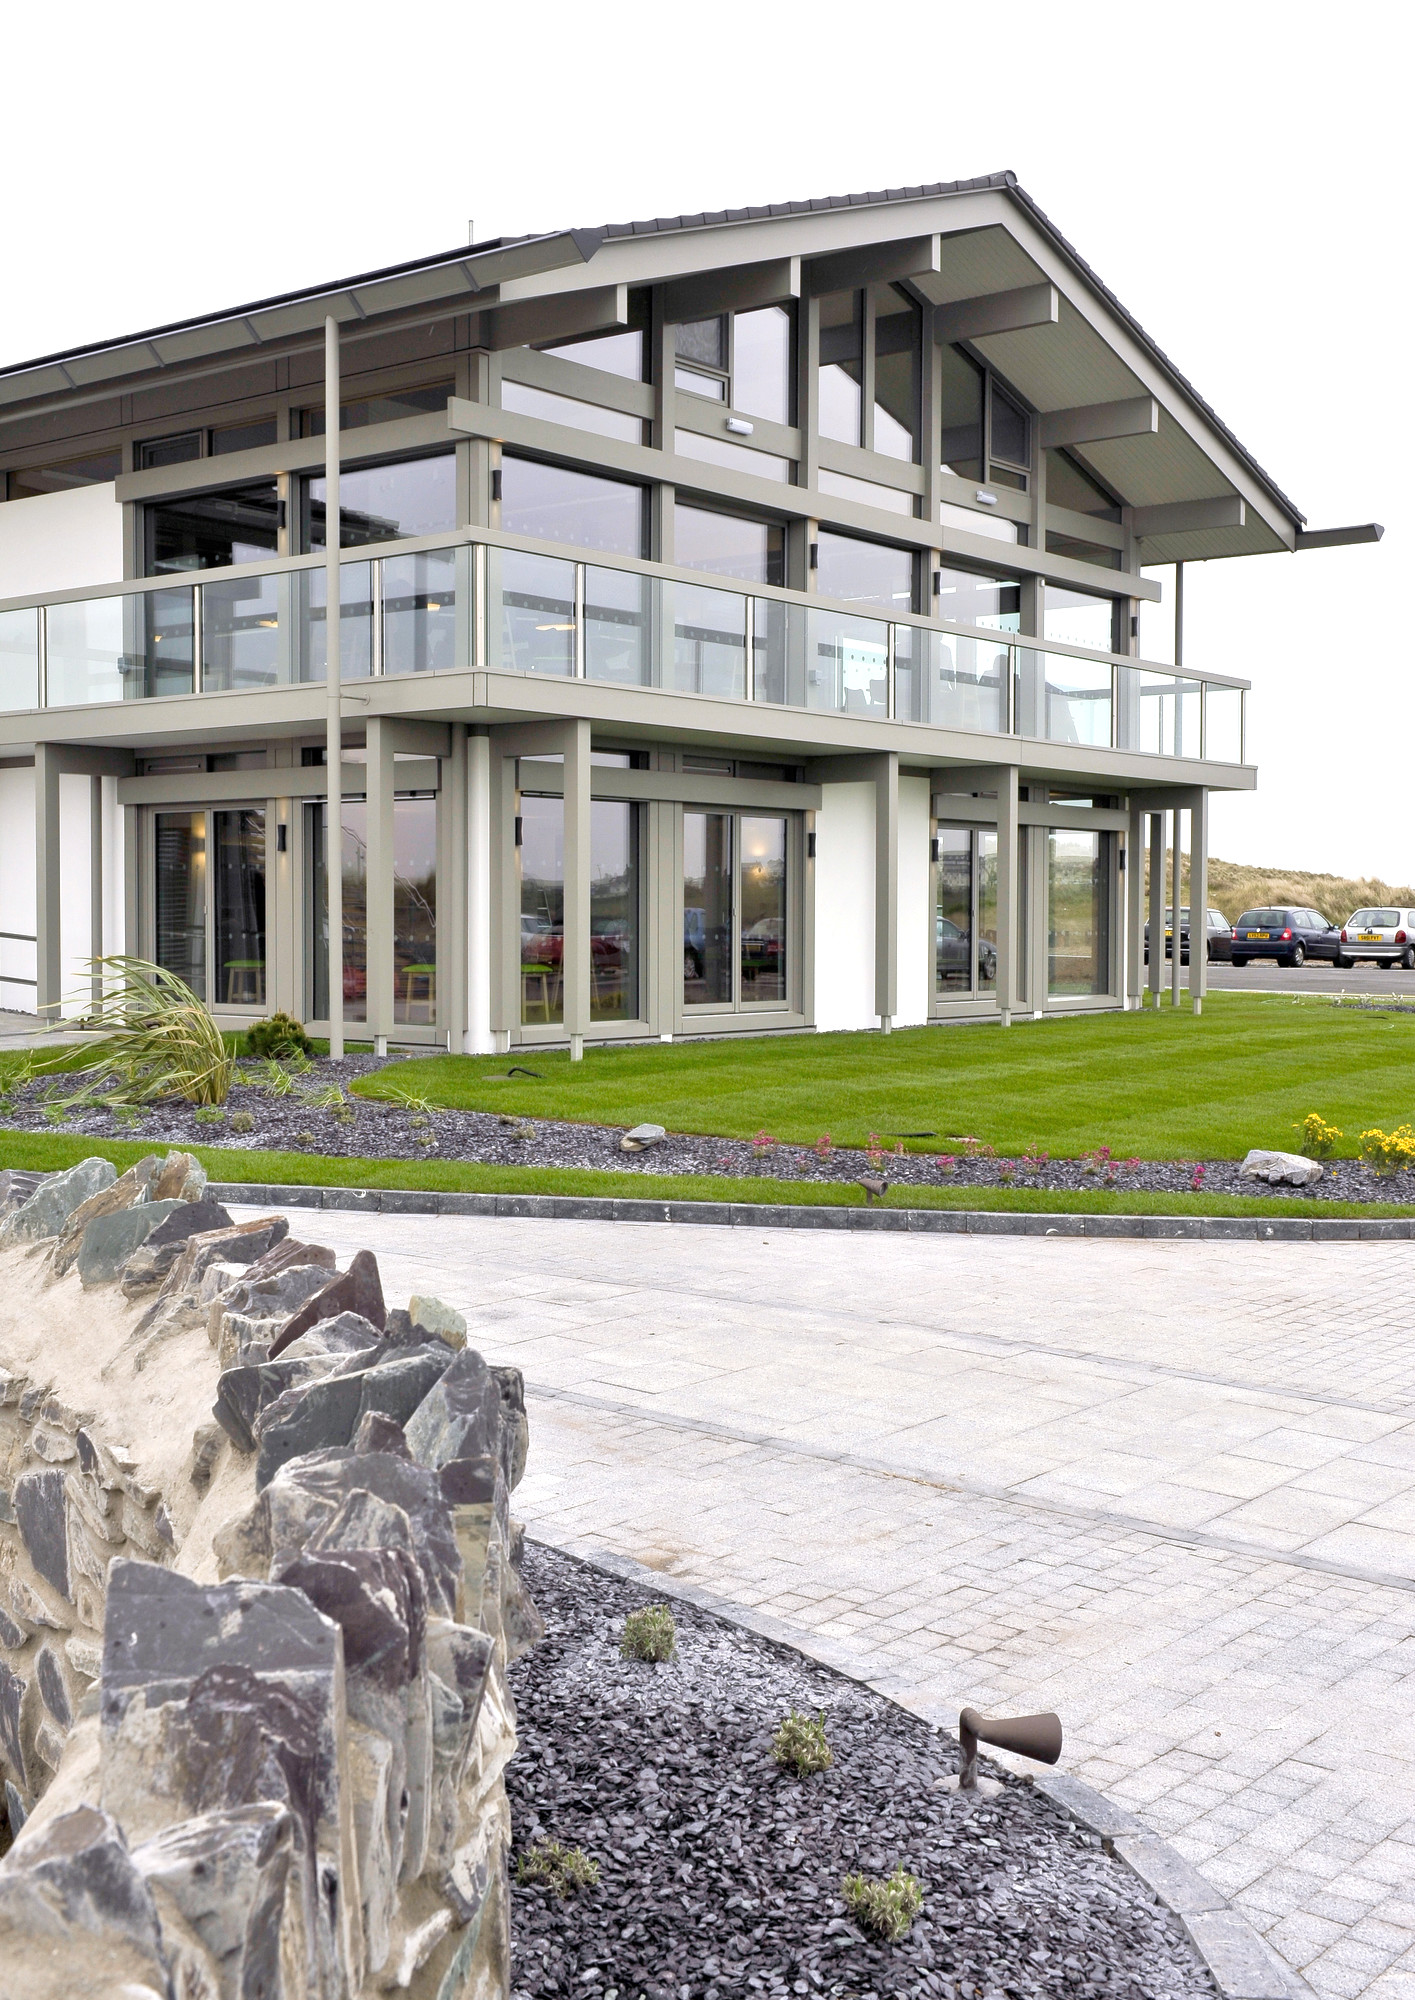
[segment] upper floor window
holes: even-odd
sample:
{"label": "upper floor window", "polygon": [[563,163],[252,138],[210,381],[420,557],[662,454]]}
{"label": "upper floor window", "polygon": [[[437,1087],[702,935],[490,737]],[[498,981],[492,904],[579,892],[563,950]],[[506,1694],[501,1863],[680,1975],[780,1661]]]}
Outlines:
{"label": "upper floor window", "polygon": [[916,559],[912,551],[822,529],[818,543],[818,585],[821,595],[843,601],[867,603],[898,612],[911,612],[914,607],[914,578]]}
{"label": "upper floor window", "polygon": [[501,528],[508,533],[642,558],[647,553],[647,494],[644,487],[506,453],[502,468]]}
{"label": "upper floor window", "polygon": [[144,507],[144,574],[156,575],[266,561],[277,555],[280,509],[276,481],[272,479],[209,493],[191,495]]}
{"label": "upper floor window", "polygon": [[1045,639],[1104,652],[1121,650],[1116,632],[1120,601],[1112,597],[1083,592],[1047,582],[1044,588],[1043,630]]}
{"label": "upper floor window", "polygon": [[983,424],[985,371],[957,346],[946,345],[942,348],[940,405],[941,411],[940,457],[944,469],[975,483],[983,478]]}
{"label": "upper floor window", "polygon": [[681,567],[698,569],[755,583],[782,586],[785,582],[785,531],[783,525],[677,501],[674,508],[674,562]]}
{"label": "upper floor window", "polygon": [[936,612],[940,619],[1010,632],[1020,632],[1020,583],[1015,579],[943,567],[936,575]]}
{"label": "upper floor window", "polygon": [[917,455],[920,318],[918,308],[899,287],[877,283],[866,290],[827,294],[819,300],[819,426],[821,435],[913,463]]}
{"label": "upper floor window", "polygon": [[786,426],[791,420],[791,362],[792,316],[786,308],[774,306],[678,324],[675,330],[675,384],[678,390],[719,402],[743,413]]}
{"label": "upper floor window", "polygon": [[277,425],[274,415],[221,426],[203,427],[140,442],[136,449],[137,469],[153,469],[273,444],[277,441]]}
{"label": "upper floor window", "polygon": [[989,482],[1026,491],[1029,462],[1029,421],[1026,412],[990,375]]}
{"label": "upper floor window", "polygon": [[[396,389],[341,403],[341,430],[365,427],[445,410],[448,398],[456,393],[456,383],[449,378],[432,383]],[[297,411],[295,422],[296,434],[303,438],[323,436],[325,428],[325,413],[322,403]]]}
{"label": "upper floor window", "polygon": [[1046,450],[1046,500],[1050,504],[1118,523],[1121,519],[1121,506],[1099,480],[1070,453],[1061,449],[1054,448]]}
{"label": "upper floor window", "polygon": [[639,327],[624,331],[587,337],[544,347],[541,351],[560,358],[636,381],[644,380],[644,333]]}
{"label": "upper floor window", "polygon": [[0,474],[0,496],[13,500],[66,491],[83,486],[116,480],[122,470],[122,453],[117,448],[39,466],[27,467]]}
{"label": "upper floor window", "polygon": [[638,416],[505,378],[501,388],[501,407],[508,411],[637,444],[644,443],[644,421]]}
{"label": "upper floor window", "polygon": [[[450,452],[340,471],[340,547],[346,547],[440,533],[456,526],[456,479],[454,454]],[[303,480],[302,545],[306,553],[326,547],[325,520],[326,481],[314,477]]]}

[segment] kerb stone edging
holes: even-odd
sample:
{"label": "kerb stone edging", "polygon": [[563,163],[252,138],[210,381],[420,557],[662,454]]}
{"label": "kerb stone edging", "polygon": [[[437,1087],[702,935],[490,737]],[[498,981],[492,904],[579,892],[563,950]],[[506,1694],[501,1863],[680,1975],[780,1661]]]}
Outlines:
{"label": "kerb stone edging", "polygon": [[613,1221],[756,1228],[762,1227],[914,1233],[980,1234],[1228,1241],[1318,1241],[1409,1240],[1415,1237],[1415,1217],[1350,1219],[1094,1214],[809,1206],[661,1200],[633,1197],[470,1193],[212,1182],[208,1194],[221,1203],[273,1208],[296,1207],[388,1214]]}
{"label": "kerb stone edging", "polygon": [[[1120,1859],[1150,1888],[1159,1902],[1178,1916],[1224,2000],[1314,2000],[1311,1987],[1170,1843],[1149,1830],[1135,1815],[1069,1773],[1045,1770],[1027,1774],[1026,1779]],[[605,1549],[572,1548],[528,1529],[526,1539],[555,1549],[604,1572],[695,1607],[820,1663],[887,1700],[893,1699],[862,1675],[841,1646],[813,1635],[809,1650],[802,1645],[802,1634],[784,1622]]]}

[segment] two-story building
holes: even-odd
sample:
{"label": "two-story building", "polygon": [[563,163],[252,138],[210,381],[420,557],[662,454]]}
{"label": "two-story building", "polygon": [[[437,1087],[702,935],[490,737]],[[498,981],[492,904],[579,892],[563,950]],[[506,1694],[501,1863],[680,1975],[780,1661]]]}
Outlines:
{"label": "two-story building", "polygon": [[[1374,528],[1307,533],[1297,510],[1008,173],[970,181],[485,243],[0,370],[0,1005],[51,1008],[81,990],[89,954],[125,949],[173,968],[233,1028],[281,1006],[321,1031],[479,1051],[551,1043],[994,1019],[1136,1004],[1142,989],[1142,842],[1164,853],[1166,815],[1189,814],[1193,906],[1203,909],[1208,793],[1246,787],[1243,660],[1146,662],[1137,635],[1154,567],[1373,538]],[[340,676],[326,687],[333,574]]]}

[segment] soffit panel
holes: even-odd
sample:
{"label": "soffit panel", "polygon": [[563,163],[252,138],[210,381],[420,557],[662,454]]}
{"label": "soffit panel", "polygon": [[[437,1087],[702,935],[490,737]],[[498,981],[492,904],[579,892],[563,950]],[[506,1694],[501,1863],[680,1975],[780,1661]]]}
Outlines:
{"label": "soffit panel", "polygon": [[1141,545],[1143,565],[1146,570],[1154,566],[1179,561],[1199,561],[1261,554],[1290,552],[1276,534],[1250,508],[1245,526],[1146,538]]}
{"label": "soffit panel", "polygon": [[1147,387],[1063,295],[1060,299],[1057,323],[978,339],[973,345],[1039,410],[1046,411],[1120,400],[1140,393]]}
{"label": "soffit panel", "polygon": [[999,226],[942,236],[940,252],[941,271],[913,280],[920,291],[938,305],[969,298],[1025,287],[1043,281],[1045,274],[1010,233]]}
{"label": "soffit panel", "polygon": [[1162,406],[1158,432],[1146,436],[1090,443],[1076,448],[1076,455],[1091,467],[1132,507],[1228,496],[1236,490],[1232,483]]}

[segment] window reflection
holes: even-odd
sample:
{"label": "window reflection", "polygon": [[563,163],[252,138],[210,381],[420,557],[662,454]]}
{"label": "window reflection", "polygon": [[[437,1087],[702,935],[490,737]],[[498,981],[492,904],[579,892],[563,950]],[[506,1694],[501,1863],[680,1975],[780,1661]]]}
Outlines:
{"label": "window reflection", "polygon": [[213,901],[215,992],[212,1000],[229,1005],[263,1008],[266,997],[266,838],[264,810],[240,809],[213,812]]}
{"label": "window reflection", "polygon": [[871,304],[874,315],[874,375],[873,450],[912,463],[916,456],[920,319],[917,307],[894,285],[877,285],[871,288]]}
{"label": "window reflection", "polygon": [[734,315],[732,400],[738,411],[783,425],[791,423],[791,314],[785,307],[769,307]]}
{"label": "window reflection", "polygon": [[741,862],[740,896],[741,900],[740,970],[742,1005],[783,1002],[786,996],[786,819],[743,815],[740,820]]}
{"label": "window reflection", "polygon": [[155,814],[155,874],[154,917],[156,963],[183,980],[199,1000],[207,1000],[206,959],[207,865],[205,811]]}
{"label": "window reflection", "polygon": [[393,886],[394,1018],[397,1023],[436,1023],[437,800],[431,797],[407,797],[394,800],[394,882]]}
{"label": "window reflection", "polygon": [[520,848],[521,1022],[555,1024],[563,1020],[564,862],[564,798],[521,795],[522,844]]}
{"label": "window reflection", "polygon": [[850,291],[826,295],[820,301],[818,392],[818,426],[821,435],[855,446],[862,444],[863,366],[862,293]]}
{"label": "window reflection", "polygon": [[982,478],[983,371],[956,346],[945,345],[941,351],[941,409],[940,454],[942,465],[962,479],[976,481]]}
{"label": "window reflection", "polygon": [[[450,453],[340,472],[340,548],[443,532],[456,527],[455,457]],[[325,479],[318,478],[305,481],[306,552],[325,548]]]}
{"label": "window reflection", "polygon": [[590,901],[591,1020],[636,1020],[640,1013],[639,986],[639,903],[638,810],[626,801],[596,800],[591,805]]}
{"label": "window reflection", "polygon": [[[344,799],[341,804],[341,885],[343,1018],[350,1021],[367,1020],[367,806],[362,799]],[[326,800],[306,807],[306,848],[310,863],[310,897],[308,914],[310,1018],[327,1021],[329,1017],[328,895],[327,890],[328,809]]]}
{"label": "window reflection", "polygon": [[267,561],[278,552],[279,507],[276,482],[272,479],[215,493],[191,495],[145,508],[145,573],[149,575]]}
{"label": "window reflection", "polygon": [[1109,834],[1053,829],[1048,830],[1048,908],[1049,992],[1054,997],[1102,994],[1110,989],[1110,895]]}
{"label": "window reflection", "polygon": [[683,1004],[731,1006],[733,998],[732,816],[726,813],[685,811],[683,815]]}
{"label": "window reflection", "polygon": [[507,532],[556,543],[580,546],[639,558],[645,555],[646,494],[643,487],[506,454],[502,470],[501,527]]}
{"label": "window reflection", "polygon": [[678,566],[734,577],[753,583],[782,586],[785,580],[785,531],[782,525],[678,502],[674,506],[674,561]]}
{"label": "window reflection", "polygon": [[994,992],[997,975],[997,836],[993,830],[939,826],[937,838],[934,958],[936,995],[941,998],[966,999]]}
{"label": "window reflection", "polygon": [[1114,645],[1115,599],[1047,583],[1044,588],[1044,637],[1049,640],[1104,652],[1120,649]]}
{"label": "window reflection", "polygon": [[915,558],[912,551],[841,534],[823,529],[818,537],[818,587],[822,596],[874,605],[900,613],[913,610]]}

